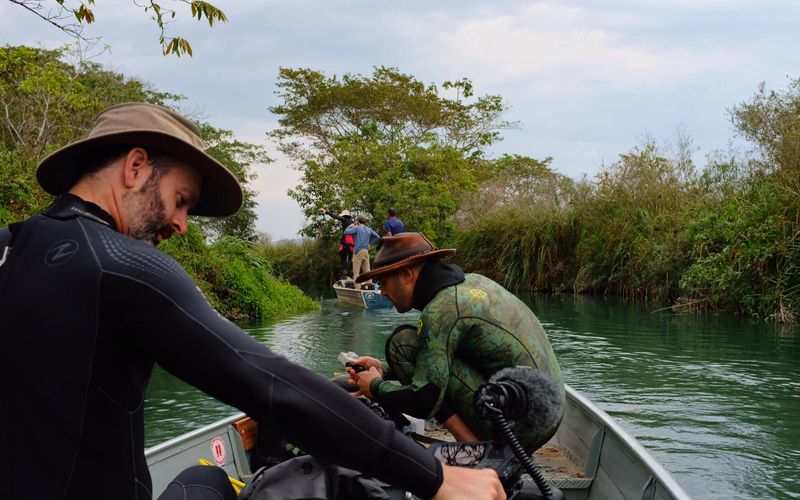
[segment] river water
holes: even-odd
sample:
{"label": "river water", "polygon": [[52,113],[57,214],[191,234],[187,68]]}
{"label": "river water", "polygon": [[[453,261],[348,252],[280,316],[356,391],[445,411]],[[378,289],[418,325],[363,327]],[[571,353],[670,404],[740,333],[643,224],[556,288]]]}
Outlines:
{"label": "river water", "polygon": [[[694,498],[723,499],[800,498],[800,327],[787,328],[724,315],[702,315],[650,312],[640,306],[591,298],[566,295],[523,297],[542,321],[559,358],[566,382],[594,401],[634,435],[673,475]],[[368,311],[341,306],[334,300],[324,300],[321,311],[278,323],[249,326],[247,331],[270,348],[326,376],[341,368],[335,358],[343,350],[382,357],[383,344],[394,326],[403,323],[416,324],[417,313],[398,314],[393,310]],[[235,410],[217,402],[157,368],[149,386],[146,404],[147,447],[232,414]]]}

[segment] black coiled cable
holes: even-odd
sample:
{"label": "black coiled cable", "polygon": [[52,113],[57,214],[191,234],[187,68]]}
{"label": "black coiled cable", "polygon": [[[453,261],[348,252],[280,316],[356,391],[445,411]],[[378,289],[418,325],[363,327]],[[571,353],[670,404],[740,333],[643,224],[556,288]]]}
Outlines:
{"label": "black coiled cable", "polygon": [[536,484],[544,497],[549,500],[553,498],[552,490],[535,465],[531,457],[527,454],[516,436],[512,430],[502,410],[490,404],[485,404],[483,409],[485,410],[495,429],[499,431],[503,436],[506,444],[510,447],[515,456],[520,462]]}

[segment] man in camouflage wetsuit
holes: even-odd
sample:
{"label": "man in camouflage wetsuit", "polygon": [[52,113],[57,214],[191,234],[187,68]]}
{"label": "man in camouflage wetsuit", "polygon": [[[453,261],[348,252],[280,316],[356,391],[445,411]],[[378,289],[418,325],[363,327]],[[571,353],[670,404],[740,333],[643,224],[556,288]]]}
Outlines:
{"label": "man in camouflage wetsuit", "polygon": [[506,367],[530,366],[549,376],[557,387],[549,396],[554,402],[557,418],[544,429],[529,430],[518,437],[529,452],[545,443],[555,432],[563,414],[564,392],[561,371],[545,332],[533,312],[518,298],[490,279],[477,274],[465,274],[458,266],[444,264],[438,259],[453,253],[454,249],[437,249],[420,233],[402,233],[396,236],[384,238],[378,248],[373,271],[358,276],[358,281],[373,279],[380,283],[382,295],[387,296],[401,314],[413,308],[423,311],[417,326],[402,325],[395,330],[386,343],[386,364],[367,356],[354,360],[368,369],[358,373],[348,370],[360,394],[378,402],[390,412],[403,412],[419,418],[435,417],[460,441],[487,440],[492,438],[491,424],[479,415],[473,403],[474,391],[495,373]]}

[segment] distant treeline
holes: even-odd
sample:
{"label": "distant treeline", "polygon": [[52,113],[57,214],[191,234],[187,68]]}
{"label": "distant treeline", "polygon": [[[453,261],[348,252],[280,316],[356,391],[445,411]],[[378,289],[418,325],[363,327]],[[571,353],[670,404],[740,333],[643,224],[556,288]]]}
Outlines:
{"label": "distant treeline", "polygon": [[[136,101],[176,107],[184,100],[181,96],[158,91],[139,80],[110,71],[98,64],[80,59],[80,53],[66,49],[49,50],[20,46],[0,47],[0,227],[38,213],[52,201],[52,197],[42,191],[35,180],[35,167],[44,156],[66,144],[85,135],[93,127],[94,118],[103,108],[123,102]],[[259,238],[255,231],[254,193],[248,186],[254,175],[250,167],[255,163],[269,161],[261,147],[236,140],[230,131],[218,129],[207,123],[199,123],[208,152],[236,174],[244,187],[244,207],[236,215],[222,219],[194,219],[192,229],[186,237],[171,239],[160,247],[175,257],[192,275],[210,302],[229,319],[240,322],[283,317],[315,308],[316,304],[295,287],[275,277],[270,263],[253,243]]]}
{"label": "distant treeline", "polygon": [[[485,147],[500,139],[498,130],[514,126],[498,119],[505,106],[499,96],[486,96],[466,105],[472,87],[468,79],[446,84],[441,89],[459,89],[455,99],[445,99],[435,86],[424,87],[411,76],[379,67],[371,77],[346,75],[339,80],[308,70],[282,70],[280,78],[285,104],[272,110],[283,117],[276,137],[287,140],[287,151],[297,153],[298,137],[313,145],[296,154],[296,165],[306,175],[295,194],[309,218],[306,234],[315,235],[317,242],[284,246],[273,258],[286,277],[307,288],[317,279],[328,280],[333,267],[329,259],[336,251],[337,224],[314,215],[319,205],[359,210],[375,216],[371,224],[379,229],[386,207],[394,205],[410,229],[426,231],[439,246],[454,246],[459,250],[455,260],[469,271],[486,274],[514,290],[562,291],[616,295],[683,310],[718,310],[783,322],[797,322],[800,304],[800,83],[794,80],[781,92],[758,88],[750,100],[732,108],[730,115],[739,142],[750,149],[713,152],[701,169],[693,163],[691,140],[679,133],[673,146],[660,146],[652,139],[622,155],[594,178],[575,181],[550,169],[550,162],[519,155],[486,158]],[[464,145],[463,137],[480,137]]]}

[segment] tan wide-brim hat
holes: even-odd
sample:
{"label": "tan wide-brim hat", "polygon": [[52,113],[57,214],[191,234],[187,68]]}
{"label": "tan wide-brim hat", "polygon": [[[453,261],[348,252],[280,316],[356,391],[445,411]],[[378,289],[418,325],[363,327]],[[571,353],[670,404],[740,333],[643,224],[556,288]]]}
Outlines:
{"label": "tan wide-brim hat", "polygon": [[198,127],[190,120],[166,108],[144,103],[125,103],[108,108],[97,116],[94,127],[85,139],[74,142],[52,153],[39,164],[37,171],[37,180],[44,190],[53,195],[60,195],[70,190],[80,177],[85,166],[84,159],[86,154],[99,146],[116,145],[151,148],[167,154],[199,171],[202,177],[201,192],[197,203],[190,211],[191,215],[212,216],[227,216],[236,213],[242,205],[242,189],[236,177],[224,166],[205,152]]}
{"label": "tan wide-brim hat", "polygon": [[432,243],[420,232],[404,232],[394,236],[384,237],[378,245],[375,259],[372,270],[359,275],[356,281],[359,283],[386,275],[408,266],[430,259],[439,259],[454,254],[457,249],[436,249]]}

